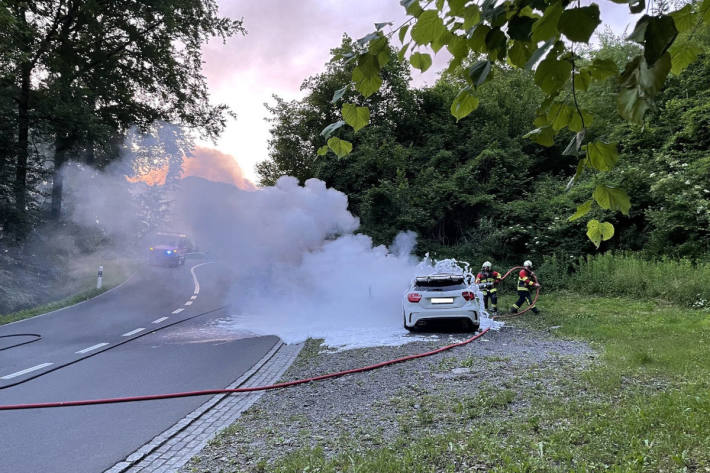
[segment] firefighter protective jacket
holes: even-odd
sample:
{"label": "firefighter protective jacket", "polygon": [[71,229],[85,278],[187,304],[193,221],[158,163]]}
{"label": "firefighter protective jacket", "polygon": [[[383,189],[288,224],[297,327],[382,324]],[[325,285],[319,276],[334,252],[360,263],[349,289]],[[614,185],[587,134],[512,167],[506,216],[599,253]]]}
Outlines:
{"label": "firefighter protective jacket", "polygon": [[491,283],[493,285],[491,287],[486,289],[482,289],[483,292],[497,292],[496,286],[501,280],[501,275],[496,271],[482,271],[477,274],[475,282],[477,284],[487,283]]}
{"label": "firefighter protective jacket", "polygon": [[517,286],[517,291],[528,291],[530,287],[532,287],[536,284],[532,276],[532,272],[524,269],[519,272],[519,276]]}

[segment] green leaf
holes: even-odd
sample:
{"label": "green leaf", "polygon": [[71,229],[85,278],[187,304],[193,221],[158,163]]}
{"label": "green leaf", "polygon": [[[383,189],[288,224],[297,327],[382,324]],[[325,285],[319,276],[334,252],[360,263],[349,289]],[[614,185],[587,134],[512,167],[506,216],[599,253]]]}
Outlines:
{"label": "green leaf", "polygon": [[491,29],[487,26],[483,24],[478,24],[471,29],[468,33],[468,44],[471,50],[475,52],[486,52],[486,38]]}
{"label": "green leaf", "polygon": [[349,86],[347,85],[343,87],[335,91],[335,92],[332,99],[331,98],[331,103],[335,104],[335,103],[341,99],[347,90]]}
{"label": "green leaf", "polygon": [[525,138],[530,138],[537,143],[545,147],[549,147],[554,145],[554,132],[551,126],[545,126],[540,128],[535,129],[523,136]]}
{"label": "green leaf", "polygon": [[595,58],[592,62],[592,64],[582,70],[589,70],[592,76],[596,80],[602,80],[608,77],[618,75],[618,69],[616,64],[613,60],[609,59],[603,59]]}
{"label": "green leaf", "polygon": [[685,32],[693,28],[697,20],[691,4],[687,4],[682,8],[669,14],[673,18],[675,26],[679,33]]}
{"label": "green leaf", "polygon": [[475,25],[479,23],[481,18],[480,14],[480,10],[478,6],[474,4],[472,4],[464,8],[464,15],[463,13],[464,22],[462,28],[467,31]]}
{"label": "green leaf", "polygon": [[509,62],[513,65],[523,69],[530,58],[533,52],[530,47],[529,43],[517,41],[513,41],[508,53]]}
{"label": "green leaf", "polygon": [[329,148],[328,145],[324,145],[317,149],[317,155],[321,156],[325,156],[327,153]]}
{"label": "green leaf", "polygon": [[444,46],[445,46],[453,35],[448,31],[445,27],[442,32],[435,40],[431,42],[430,46],[436,54]]}
{"label": "green leaf", "polygon": [[411,30],[411,37],[417,44],[424,45],[430,44],[438,38],[446,29],[436,10],[425,10],[418,18],[416,23]]}
{"label": "green leaf", "polygon": [[559,31],[567,37],[570,41],[588,43],[591,36],[601,22],[599,7],[595,4],[591,4],[590,6],[584,7],[567,9],[561,13],[558,25]]}
{"label": "green leaf", "polygon": [[615,165],[619,157],[616,143],[611,143],[609,144],[599,141],[588,144],[586,149],[588,162],[594,168],[601,171],[607,171],[612,169]]}
{"label": "green leaf", "polygon": [[585,215],[591,210],[593,202],[592,200],[589,200],[577,207],[576,212],[571,216],[568,219],[569,222],[575,221]]}
{"label": "green leaf", "polygon": [[[629,8],[631,13],[636,14],[641,13],[646,7],[645,0],[628,0]],[[627,3],[627,1],[625,1],[621,3]],[[612,0],[615,1],[616,3],[616,0]]]}
{"label": "green leaf", "polygon": [[569,191],[576,181],[582,176],[583,172],[586,167],[587,160],[585,156],[585,158],[579,160],[577,165],[575,174],[570,179],[566,186],[565,191]]}
{"label": "green leaf", "polygon": [[456,59],[465,59],[467,56],[469,51],[467,42],[465,38],[461,36],[456,35],[452,35],[447,45],[447,49],[452,55]]}
{"label": "green leaf", "polygon": [[645,60],[642,56],[638,56],[628,64],[620,79],[621,88],[618,94],[618,110],[621,116],[627,120],[641,124],[645,113],[651,106],[653,102],[653,98],[661,88],[671,68],[670,54],[666,53],[656,63],[652,68],[648,68]]}
{"label": "green leaf", "polygon": [[498,28],[490,30],[486,37],[485,44],[490,56],[491,55],[499,59],[503,60],[507,51],[506,45],[507,43],[506,35]]}
{"label": "green leaf", "polygon": [[466,11],[465,6],[467,0],[448,0],[449,10],[449,14],[453,16],[465,17]]}
{"label": "green leaf", "polygon": [[678,33],[673,20],[671,17],[664,15],[659,17],[652,17],[649,22],[645,35],[644,50],[644,56],[649,66],[653,66],[666,52],[672,44]]}
{"label": "green leaf", "polygon": [[330,149],[340,158],[341,158],[348,154],[352,151],[352,143],[340,139],[336,137],[331,137],[327,142]]}
{"label": "green leaf", "polygon": [[674,23],[673,18],[667,15],[655,16],[644,15],[637,23],[634,30],[628,39],[636,42],[644,46],[644,57],[650,68],[664,55],[675,39],[678,33]]}
{"label": "green leaf", "polygon": [[614,234],[614,228],[612,224],[607,222],[599,222],[597,219],[593,219],[587,222],[587,236],[597,248],[599,248],[601,241],[606,241],[612,238]]}
{"label": "green leaf", "polygon": [[[585,129],[592,125],[593,119],[593,115],[583,110],[582,109],[580,118],[580,112],[575,109],[570,119],[568,126],[569,130],[576,132],[580,132]],[[582,117],[584,122],[582,124]]]}
{"label": "green leaf", "polygon": [[574,109],[562,103],[553,103],[550,107],[547,114],[547,120],[551,125],[554,131],[556,132],[568,125]]}
{"label": "green leaf", "polygon": [[345,122],[353,128],[355,132],[369,124],[370,116],[368,107],[359,107],[353,104],[345,103],[342,107],[341,112]]}
{"label": "green leaf", "polygon": [[432,59],[430,55],[425,53],[414,52],[410,57],[410,62],[412,66],[424,72],[430,67],[432,63]]}
{"label": "green leaf", "polygon": [[573,77],[575,89],[579,91],[587,91],[590,84],[592,80],[592,74],[590,70],[586,69],[582,69],[577,73]]}
{"label": "green leaf", "polygon": [[344,125],[345,125],[345,121],[341,120],[338,121],[333,123],[332,123],[327,126],[321,131],[320,135],[325,137],[326,138],[327,138],[336,130]]}
{"label": "green leaf", "polygon": [[473,66],[471,66],[468,71],[468,75],[471,81],[476,88],[481,85],[485,82],[489,75],[491,70],[491,62],[486,60],[476,62]]}
{"label": "green leaf", "polygon": [[456,118],[457,122],[468,115],[478,107],[479,100],[472,92],[469,86],[459,92],[452,103],[450,109],[451,114]]}
{"label": "green leaf", "polygon": [[599,205],[601,207],[608,210],[613,210],[620,211],[627,216],[630,208],[630,200],[627,194],[624,190],[617,188],[609,187],[601,185],[597,185],[593,193],[593,197]]}
{"label": "green leaf", "polygon": [[404,24],[399,30],[399,34],[398,32],[400,42],[403,43],[404,43],[404,39],[408,30],[410,25],[408,24]]}
{"label": "green leaf", "polygon": [[532,34],[532,27],[535,20],[529,17],[523,16],[513,16],[508,22],[508,35],[511,39],[521,41],[530,41]]}
{"label": "green leaf", "polygon": [[538,65],[534,78],[535,83],[548,95],[552,95],[561,89],[569,78],[572,68],[571,62],[563,61],[559,61],[553,58],[547,58]]}
{"label": "green leaf", "polygon": [[537,43],[543,41],[556,38],[559,34],[558,25],[563,9],[561,2],[556,2],[545,9],[543,16],[537,20],[535,22],[532,26],[532,39],[533,43]]}
{"label": "green leaf", "polygon": [[419,0],[400,0],[400,4],[405,7],[407,14],[416,18],[418,18],[424,11],[419,4]]}
{"label": "green leaf", "polygon": [[699,13],[701,15],[702,21],[706,24],[710,24],[710,0],[703,0],[703,1],[700,8]]}
{"label": "green leaf", "polygon": [[374,93],[380,88],[382,81],[379,75],[380,66],[378,58],[370,54],[365,54],[359,57],[358,65],[353,69],[352,76],[352,80],[354,81],[356,88],[364,97],[368,97]]}
{"label": "green leaf", "polygon": [[669,51],[671,59],[671,71],[674,75],[678,75],[697,59],[697,57],[704,51],[701,47],[695,44],[688,42],[680,44],[674,44]]}
{"label": "green leaf", "polygon": [[444,1],[446,0],[436,0],[436,1],[435,5],[437,10],[441,11],[442,10],[444,6]]}
{"label": "green leaf", "polygon": [[398,52],[398,58],[401,60],[403,60],[410,43],[407,43],[402,46],[402,47]]}

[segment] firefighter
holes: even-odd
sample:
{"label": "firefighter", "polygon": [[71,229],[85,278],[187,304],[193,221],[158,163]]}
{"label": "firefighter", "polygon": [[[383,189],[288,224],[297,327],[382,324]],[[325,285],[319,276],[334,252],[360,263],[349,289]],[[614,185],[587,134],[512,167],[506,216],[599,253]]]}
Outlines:
{"label": "firefighter", "polygon": [[[526,260],[523,264],[523,268],[519,273],[517,285],[518,301],[511,307],[511,313],[517,313],[523,303],[527,300],[529,305],[533,304],[529,289],[539,287],[539,284],[535,282],[534,274],[532,270],[533,266],[531,260]],[[536,314],[540,311],[534,306],[530,309]]]}
{"label": "firefighter", "polygon": [[495,315],[497,312],[497,286],[501,280],[501,276],[497,271],[493,271],[491,263],[487,261],[483,263],[481,271],[476,275],[475,283],[479,285],[484,297],[484,301],[485,309],[488,310],[489,304],[489,297],[491,302],[491,313]]}

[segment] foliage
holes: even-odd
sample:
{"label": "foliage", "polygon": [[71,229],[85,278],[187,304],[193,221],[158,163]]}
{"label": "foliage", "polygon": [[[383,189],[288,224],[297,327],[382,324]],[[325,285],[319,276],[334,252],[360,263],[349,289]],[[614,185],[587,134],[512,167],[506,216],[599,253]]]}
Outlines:
{"label": "foliage", "polygon": [[[361,219],[361,229],[379,243],[389,244],[399,231],[409,229],[419,233],[418,252],[457,257],[478,264],[486,259],[507,268],[529,257],[538,262],[553,253],[572,260],[596,250],[594,243],[577,238],[590,228],[582,217],[600,222],[593,233],[602,249],[643,250],[649,256],[668,256],[704,259],[710,250],[709,217],[710,179],[707,157],[708,142],[710,59],[704,52],[684,73],[670,79],[643,127],[623,121],[609,100],[618,86],[610,77],[578,93],[577,99],[596,120],[585,120],[589,154],[599,167],[613,167],[604,178],[585,172],[566,193],[565,189],[577,166],[576,159],[565,155],[569,140],[577,138],[576,132],[562,130],[552,146],[542,147],[522,137],[545,97],[529,83],[534,73],[522,70],[492,67],[496,79],[477,88],[477,109],[461,121],[449,113],[463,82],[456,70],[443,75],[433,88],[415,89],[407,85],[406,63],[395,56],[388,63],[385,87],[366,101],[371,110],[389,110],[386,121],[375,119],[355,134],[347,125],[336,130],[354,142],[353,152],[343,159],[318,155],[316,150],[326,142],[319,132],[336,116],[330,101],[351,64],[329,64],[327,72],[304,81],[305,99],[287,103],[279,100],[272,110],[273,136],[278,138],[279,148],[272,148],[269,159],[259,165],[263,184],[271,183],[282,174],[293,173],[302,181],[314,176],[348,195],[350,208]],[[610,70],[636,54],[637,48],[605,33],[598,48],[583,50],[584,64],[605,64]],[[605,219],[603,210],[597,202],[621,212]],[[621,189],[632,190],[635,200],[633,207]],[[705,45],[706,29],[697,32]],[[609,239],[610,223],[617,238]],[[352,43],[347,40],[339,50],[346,50]]]}
{"label": "foliage", "polygon": [[45,176],[37,174],[53,167],[52,212],[55,217],[59,216],[62,188],[60,169],[70,154],[94,165],[98,154],[105,159],[116,159],[117,155],[104,152],[109,143],[118,139],[134,125],[145,130],[157,120],[170,121],[199,130],[213,138],[224,126],[228,111],[224,105],[210,105],[205,79],[202,74],[201,45],[211,37],[223,38],[244,31],[241,22],[220,17],[214,0],[192,0],[140,2],[58,2],[51,0],[29,1],[5,1],[0,8],[0,22],[3,26],[0,36],[0,109],[7,120],[7,130],[0,130],[0,142],[4,151],[0,172],[3,212],[3,227],[20,238],[30,230],[25,226],[35,201],[33,194]]}
{"label": "foliage", "polygon": [[[450,113],[459,121],[477,109],[481,95],[478,88],[493,80],[495,66],[535,70],[529,78],[543,94],[533,121],[535,128],[524,135],[542,146],[554,146],[556,135],[566,128],[574,133],[563,153],[578,159],[577,169],[569,185],[578,181],[586,169],[605,172],[611,170],[618,159],[617,144],[590,138],[587,134],[593,116],[579,104],[577,95],[613,78],[620,85],[613,93],[619,115],[629,122],[642,124],[653,107],[669,73],[680,74],[703,50],[694,35],[701,26],[710,24],[710,0],[691,3],[668,13],[667,5],[641,17],[627,41],[638,45],[639,53],[618,64],[609,59],[598,58],[587,62],[581,52],[601,23],[599,6],[595,3],[583,7],[572,2],[523,0],[496,2],[487,0],[480,4],[459,0],[438,1],[401,0],[409,19],[385,35],[379,23],[376,30],[356,41],[360,47],[352,51],[334,53],[334,60],[354,63],[349,79],[350,84],[365,98],[375,95],[382,83],[381,73],[390,60],[386,51],[395,32],[401,44],[400,59],[408,55],[413,67],[424,71],[433,63],[428,50],[438,51],[444,47],[450,52],[449,71],[457,71],[466,82],[450,101]],[[594,189],[594,199],[575,214],[578,219],[595,204],[602,209],[628,212],[631,202],[624,189],[618,188],[611,192],[599,182]],[[613,224],[590,219],[587,235],[597,248],[614,234]],[[641,13],[645,8],[645,0],[629,2],[630,14]],[[338,157],[348,150],[339,140]],[[323,130],[335,131],[331,124]]]}

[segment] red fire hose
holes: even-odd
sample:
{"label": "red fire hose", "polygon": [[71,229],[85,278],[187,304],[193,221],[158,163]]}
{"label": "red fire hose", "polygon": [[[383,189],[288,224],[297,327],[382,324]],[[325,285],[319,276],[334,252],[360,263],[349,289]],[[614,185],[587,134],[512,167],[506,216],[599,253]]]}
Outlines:
{"label": "red fire hose", "polygon": [[[241,388],[204,390],[161,394],[87,400],[67,401],[5,405],[0,405],[0,411],[5,410],[38,409],[45,408],[95,405],[168,399],[209,395],[241,393],[278,389],[341,376],[368,371],[414,359],[430,356],[450,349],[468,344],[481,337],[489,331],[490,327],[468,339],[442,347],[432,351],[407,356],[363,367],[307,378],[271,385]],[[515,315],[521,315],[533,307],[539,295],[540,288],[538,285],[536,295],[531,305]],[[521,267],[513,267],[500,279],[503,280],[515,270]],[[533,277],[537,284],[537,278],[533,273]]]}

